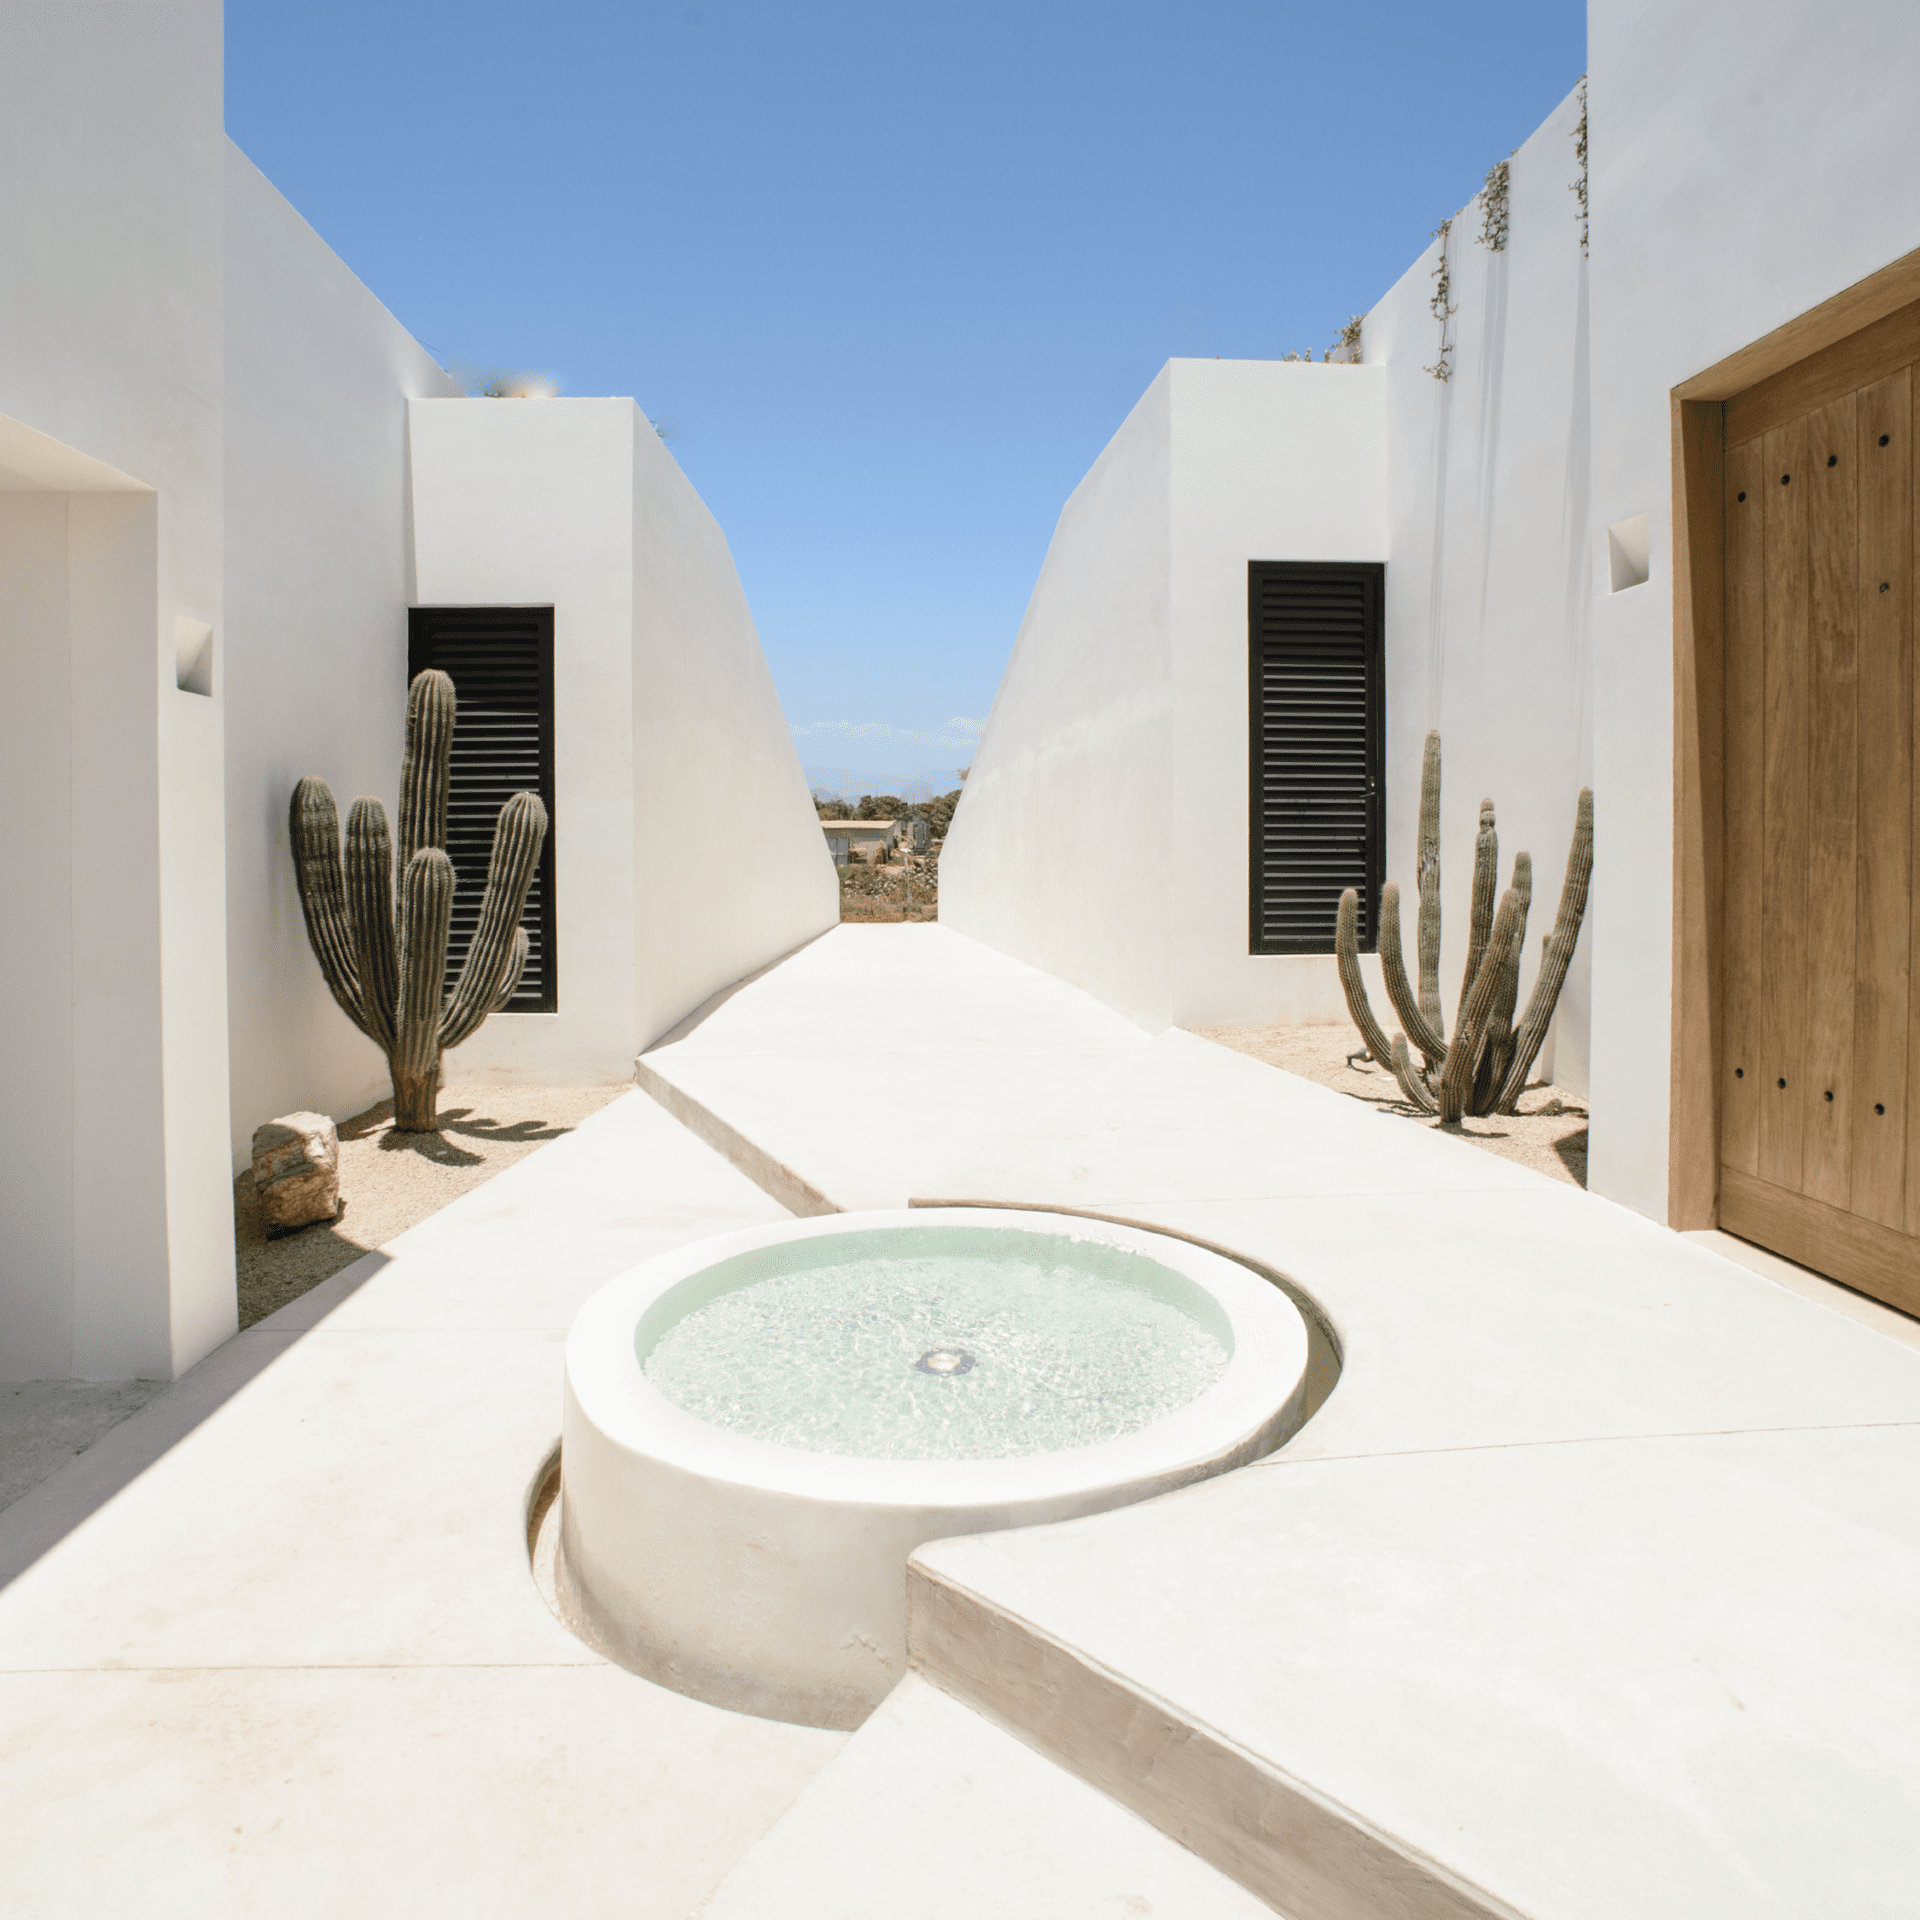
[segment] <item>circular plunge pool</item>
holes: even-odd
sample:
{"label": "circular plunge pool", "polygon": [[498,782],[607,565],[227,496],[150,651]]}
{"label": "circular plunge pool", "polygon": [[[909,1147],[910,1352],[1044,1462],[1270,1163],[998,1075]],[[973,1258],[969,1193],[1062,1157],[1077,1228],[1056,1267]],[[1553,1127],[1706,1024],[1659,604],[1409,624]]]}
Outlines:
{"label": "circular plunge pool", "polygon": [[905,1560],[925,1540],[1059,1519],[1125,1504],[1246,1462],[1277,1446],[1300,1422],[1309,1341],[1299,1312],[1281,1291],[1231,1260],[1169,1237],[1056,1214],[960,1208],[829,1216],[709,1240],[647,1262],[603,1288],[579,1313],[567,1342],[558,1587],[564,1609],[622,1664],[679,1690],[728,1707],[824,1726],[856,1726],[905,1669]]}

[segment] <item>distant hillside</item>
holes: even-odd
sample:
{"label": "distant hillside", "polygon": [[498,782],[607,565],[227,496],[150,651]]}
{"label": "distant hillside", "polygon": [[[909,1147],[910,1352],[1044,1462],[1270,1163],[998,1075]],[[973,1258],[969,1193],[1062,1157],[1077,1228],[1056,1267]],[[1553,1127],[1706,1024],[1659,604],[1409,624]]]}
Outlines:
{"label": "distant hillside", "polygon": [[957,783],[957,770],[943,768],[917,774],[870,772],[839,766],[805,764],[803,769],[815,798],[856,802],[862,794],[891,794],[913,803],[929,801]]}

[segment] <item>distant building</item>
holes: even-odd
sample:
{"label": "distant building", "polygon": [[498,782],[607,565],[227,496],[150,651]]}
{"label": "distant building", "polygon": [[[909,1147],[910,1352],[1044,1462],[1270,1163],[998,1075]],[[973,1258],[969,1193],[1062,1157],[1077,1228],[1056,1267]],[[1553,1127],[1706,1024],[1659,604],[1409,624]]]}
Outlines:
{"label": "distant building", "polygon": [[891,853],[900,838],[900,823],[896,821],[835,820],[820,822],[836,866],[844,866],[852,856],[869,857],[876,847]]}

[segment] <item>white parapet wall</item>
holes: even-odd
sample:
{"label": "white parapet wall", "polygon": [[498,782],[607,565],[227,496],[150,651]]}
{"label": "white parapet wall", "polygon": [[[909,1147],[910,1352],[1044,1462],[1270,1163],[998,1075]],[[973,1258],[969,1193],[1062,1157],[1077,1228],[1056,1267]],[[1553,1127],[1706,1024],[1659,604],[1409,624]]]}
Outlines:
{"label": "white parapet wall", "polygon": [[1333,958],[1249,953],[1248,563],[1256,560],[1382,561],[1387,542],[1385,379],[1371,367],[1177,360],[1164,368],[1064,507],[943,852],[941,917],[946,924],[1085,987],[1145,1025],[1334,1021],[1346,1017]]}
{"label": "white parapet wall", "polygon": [[[1442,733],[1443,1001],[1451,1023],[1466,961],[1469,886],[1481,798],[1496,802],[1503,888],[1519,849],[1534,859],[1534,898],[1521,989],[1530,989],[1563,877],[1578,790],[1593,781],[1591,620],[1596,534],[1590,507],[1588,278],[1577,193],[1580,99],[1571,94],[1507,163],[1504,208],[1498,190],[1469,204],[1364,319],[1360,350],[1386,379],[1390,539],[1386,606],[1388,875],[1413,897],[1420,765],[1427,729]],[[1588,1083],[1591,923],[1562,994],[1552,1051],[1555,1077],[1578,1091]],[[1448,317],[1435,309],[1444,263]],[[1604,819],[1613,796],[1596,795]]]}
{"label": "white parapet wall", "polygon": [[[635,1053],[716,991],[817,934],[838,918],[838,884],[723,533],[632,400],[628,400],[417,400],[410,407],[415,602],[431,606],[551,606],[554,610],[555,847],[559,1004],[557,1012],[495,1015],[448,1063],[449,1075],[507,1082],[593,1083],[627,1078]],[[674,821],[726,819],[722,837],[676,829]]]}
{"label": "white parapet wall", "polygon": [[238,149],[226,144],[225,518],[227,922],[233,1159],[244,1164],[255,1126],[287,1111],[320,1110],[344,1118],[388,1096],[386,1060],[336,1007],[307,943],[288,841],[288,799],[301,776],[318,775],[333,787],[343,819],[355,795],[397,796],[404,725],[412,557],[405,518],[408,398],[455,395],[459,389]]}

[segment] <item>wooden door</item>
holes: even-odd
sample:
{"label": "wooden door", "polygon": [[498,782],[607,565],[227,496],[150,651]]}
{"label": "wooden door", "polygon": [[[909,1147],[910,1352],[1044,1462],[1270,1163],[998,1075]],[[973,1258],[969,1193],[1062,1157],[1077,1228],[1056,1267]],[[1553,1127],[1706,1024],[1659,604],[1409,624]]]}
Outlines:
{"label": "wooden door", "polygon": [[1920,801],[1915,775],[1916,400],[1920,400],[1920,307],[1908,309],[1727,402],[1724,417],[1725,849],[1719,1217],[1724,1228],[1903,1307],[1920,1312],[1920,960],[1914,904]]}

